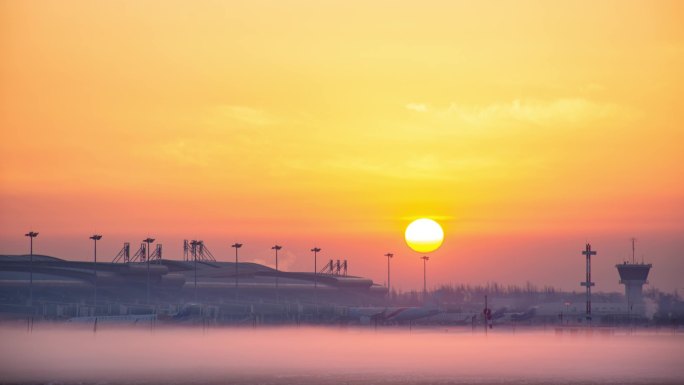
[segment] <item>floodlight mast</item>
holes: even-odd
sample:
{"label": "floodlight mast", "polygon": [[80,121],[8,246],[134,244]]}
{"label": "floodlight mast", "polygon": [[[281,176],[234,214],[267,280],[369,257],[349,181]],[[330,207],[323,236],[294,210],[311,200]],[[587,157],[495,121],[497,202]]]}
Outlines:
{"label": "floodlight mast", "polygon": [[310,251],[314,253],[314,285],[316,291],[317,289],[317,253],[321,251],[321,249],[317,247],[315,247],[310,250]]}
{"label": "floodlight mast", "polygon": [[194,279],[194,290],[193,297],[194,295],[194,300],[197,301],[197,246],[199,242],[197,240],[193,240],[189,243],[191,248],[190,251],[193,259]]}
{"label": "floodlight mast", "polygon": [[278,258],[278,251],[282,249],[282,246],[276,244],[270,249],[275,250],[275,259],[276,275],[276,279],[275,283],[276,291],[277,296],[278,296],[279,282],[279,277]]}
{"label": "floodlight mast", "polygon": [[244,245],[240,243],[237,243],[237,242],[230,246],[234,248],[235,248],[235,296],[237,299],[238,293],[238,249],[242,247]]}
{"label": "floodlight mast", "polygon": [[88,238],[94,241],[94,265],[93,269],[94,279],[94,297],[95,315],[97,315],[97,291],[98,287],[97,264],[97,241],[101,239],[103,235],[95,234]]}
{"label": "floodlight mast", "polygon": [[391,253],[385,253],[387,254],[383,255],[387,257],[387,282],[388,294],[388,298],[390,295],[391,290],[390,277],[390,259],[393,258],[394,255]]}
{"label": "floodlight mast", "polygon": [[424,291],[423,289],[424,295],[424,300],[428,299],[427,298],[427,294],[426,275],[426,263],[429,259],[429,257],[428,256],[424,256],[420,258],[423,260],[424,270]]}
{"label": "floodlight mast", "polygon": [[147,243],[146,251],[147,253],[146,259],[147,267],[147,291],[146,296],[147,302],[149,305],[150,301],[150,266],[149,262],[150,256],[150,247],[151,243],[155,242],[155,239],[149,237],[145,239],[144,238],[143,242]]}
{"label": "floodlight mast", "polygon": [[32,306],[33,300],[33,238],[37,237],[38,236],[38,232],[31,231],[27,233],[24,235],[30,238],[30,283],[29,302],[29,306]]}

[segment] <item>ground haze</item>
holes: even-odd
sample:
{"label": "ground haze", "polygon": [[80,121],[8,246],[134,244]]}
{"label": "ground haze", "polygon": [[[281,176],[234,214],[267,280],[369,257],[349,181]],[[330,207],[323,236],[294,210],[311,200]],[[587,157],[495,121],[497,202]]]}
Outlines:
{"label": "ground haze", "polygon": [[80,382],[84,381],[177,383],[369,383],[495,383],[506,384],[529,383],[680,383],[684,380],[681,368],[684,363],[684,336],[669,331],[629,333],[626,329],[608,333],[595,330],[590,336],[582,330],[575,334],[546,331],[494,331],[485,336],[481,329],[473,333],[470,328],[417,329],[399,328],[370,329],[362,328],[270,328],[248,329],[226,328],[161,328],[139,327],[128,329],[101,327],[94,333],[92,327],[52,326],[36,325],[31,334],[22,328],[2,327],[0,334],[4,347],[0,352],[0,370],[3,382]]}

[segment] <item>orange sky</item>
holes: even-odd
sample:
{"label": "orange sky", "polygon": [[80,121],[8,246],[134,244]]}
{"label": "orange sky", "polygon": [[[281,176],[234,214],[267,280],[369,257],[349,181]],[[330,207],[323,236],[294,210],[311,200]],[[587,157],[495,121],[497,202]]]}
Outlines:
{"label": "orange sky", "polygon": [[150,234],[163,241],[168,258],[180,256],[182,238],[202,238],[221,259],[232,256],[229,244],[239,239],[246,260],[267,260],[273,241],[286,245],[291,269],[309,269],[313,243],[325,249],[322,258],[349,258],[352,272],[385,282],[383,253],[395,252],[396,284],[406,289],[421,286],[420,261],[402,242],[403,230],[410,220],[425,215],[443,223],[447,240],[430,261],[432,284],[469,282],[538,283],[579,289],[584,264],[580,252],[587,238],[597,245],[598,290],[619,290],[613,264],[629,253],[629,236],[640,238],[639,249],[655,266],[650,281],[659,288],[684,290],[684,149],[684,70],[683,2],[444,2],[196,1],[102,1],[0,1],[0,211],[0,252],[19,253],[27,249],[23,234],[31,227],[40,232],[36,251],[72,259],[89,257],[88,234],[103,232],[103,255],[113,255],[124,241],[136,242]]}

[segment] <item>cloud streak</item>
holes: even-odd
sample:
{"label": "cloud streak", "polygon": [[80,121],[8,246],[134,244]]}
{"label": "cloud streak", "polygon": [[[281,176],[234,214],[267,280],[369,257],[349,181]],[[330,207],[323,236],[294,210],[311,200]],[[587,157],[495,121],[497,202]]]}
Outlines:
{"label": "cloud streak", "polygon": [[566,98],[547,101],[528,99],[515,99],[509,102],[494,103],[486,105],[469,105],[453,103],[446,108],[434,110],[434,116],[444,119],[452,119],[478,126],[484,126],[503,123],[526,123],[538,125],[545,125],[557,123],[575,123],[629,116],[625,109],[617,105],[608,103],[601,103],[582,98]]}
{"label": "cloud streak", "polygon": [[211,121],[228,119],[237,121],[254,126],[268,126],[276,124],[279,122],[276,117],[266,111],[250,107],[237,105],[223,105],[217,107]]}
{"label": "cloud streak", "polygon": [[409,103],[405,105],[406,109],[417,112],[426,112],[428,111],[428,107],[426,104],[418,103]]}

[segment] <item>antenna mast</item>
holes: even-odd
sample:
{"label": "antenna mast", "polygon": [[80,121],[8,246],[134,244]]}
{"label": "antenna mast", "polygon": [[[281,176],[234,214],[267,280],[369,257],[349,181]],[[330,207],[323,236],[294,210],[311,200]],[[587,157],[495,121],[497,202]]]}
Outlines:
{"label": "antenna mast", "polygon": [[591,249],[591,245],[588,243],[586,243],[584,252],[582,250],[582,254],[586,256],[586,281],[579,284],[586,287],[586,319],[590,322],[592,318],[591,311],[591,287],[595,285],[595,283],[591,281],[591,265],[590,261],[592,255],[596,255],[598,253]]}

